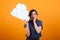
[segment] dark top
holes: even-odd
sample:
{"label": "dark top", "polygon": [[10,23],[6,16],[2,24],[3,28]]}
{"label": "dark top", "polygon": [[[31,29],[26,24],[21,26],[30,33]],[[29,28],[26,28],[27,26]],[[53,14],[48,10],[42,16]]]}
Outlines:
{"label": "dark top", "polygon": [[[28,21],[29,24],[30,34],[29,38],[34,38],[32,39],[37,38],[41,37],[41,32],[39,33],[37,33],[34,27],[33,21],[31,20]],[[42,27],[42,21],[40,20],[36,20],[36,23],[38,27]],[[23,26],[26,27],[26,24]],[[27,36],[27,38],[28,38],[28,37]]]}

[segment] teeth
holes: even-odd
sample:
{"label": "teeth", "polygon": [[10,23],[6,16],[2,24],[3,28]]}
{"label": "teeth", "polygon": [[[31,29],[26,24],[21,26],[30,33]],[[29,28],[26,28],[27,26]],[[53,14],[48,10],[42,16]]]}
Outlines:
{"label": "teeth", "polygon": [[16,6],[16,8],[13,8],[11,12],[10,13],[11,15],[22,20],[26,20],[29,21],[28,12],[27,8],[25,4],[18,3]]}

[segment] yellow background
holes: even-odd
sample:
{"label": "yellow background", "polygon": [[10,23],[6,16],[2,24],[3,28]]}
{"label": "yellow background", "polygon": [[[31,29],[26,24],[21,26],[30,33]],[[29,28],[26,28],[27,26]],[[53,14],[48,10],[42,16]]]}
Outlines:
{"label": "yellow background", "polygon": [[38,13],[38,18],[40,21],[41,19],[43,23],[43,27],[41,40],[60,40],[60,1],[58,0],[0,0],[0,40],[25,40],[26,37],[25,36],[26,32],[25,34],[24,23],[25,22],[21,20],[10,15],[11,10],[16,7],[17,2],[18,3],[22,3],[25,4],[28,8],[29,12],[31,9],[36,9]]}

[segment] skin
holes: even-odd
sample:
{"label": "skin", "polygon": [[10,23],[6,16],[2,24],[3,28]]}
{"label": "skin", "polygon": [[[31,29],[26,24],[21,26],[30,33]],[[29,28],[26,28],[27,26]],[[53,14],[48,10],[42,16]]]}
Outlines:
{"label": "skin", "polygon": [[[30,20],[33,20],[34,26],[37,33],[40,33],[41,29],[41,27],[38,27],[36,23],[37,16],[35,11],[33,11],[31,17],[30,15]],[[24,20],[26,21],[24,21],[26,25],[27,25],[25,29],[26,29],[26,33],[28,37],[30,36],[30,32],[29,28],[28,21]]]}

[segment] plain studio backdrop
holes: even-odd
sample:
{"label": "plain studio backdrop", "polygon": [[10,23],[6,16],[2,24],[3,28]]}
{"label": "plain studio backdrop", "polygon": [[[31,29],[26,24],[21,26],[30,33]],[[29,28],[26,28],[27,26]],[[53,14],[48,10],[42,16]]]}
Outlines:
{"label": "plain studio backdrop", "polygon": [[43,23],[43,27],[41,40],[60,40],[60,0],[1,0],[0,3],[0,40],[25,40],[26,36],[25,37],[26,32],[24,28],[24,21],[21,20],[17,18],[10,15],[10,13],[12,10],[12,9],[16,7],[16,4],[21,3],[25,4],[27,7],[28,11],[30,11],[32,9],[36,9],[38,13],[38,18],[40,21],[41,19]]}

